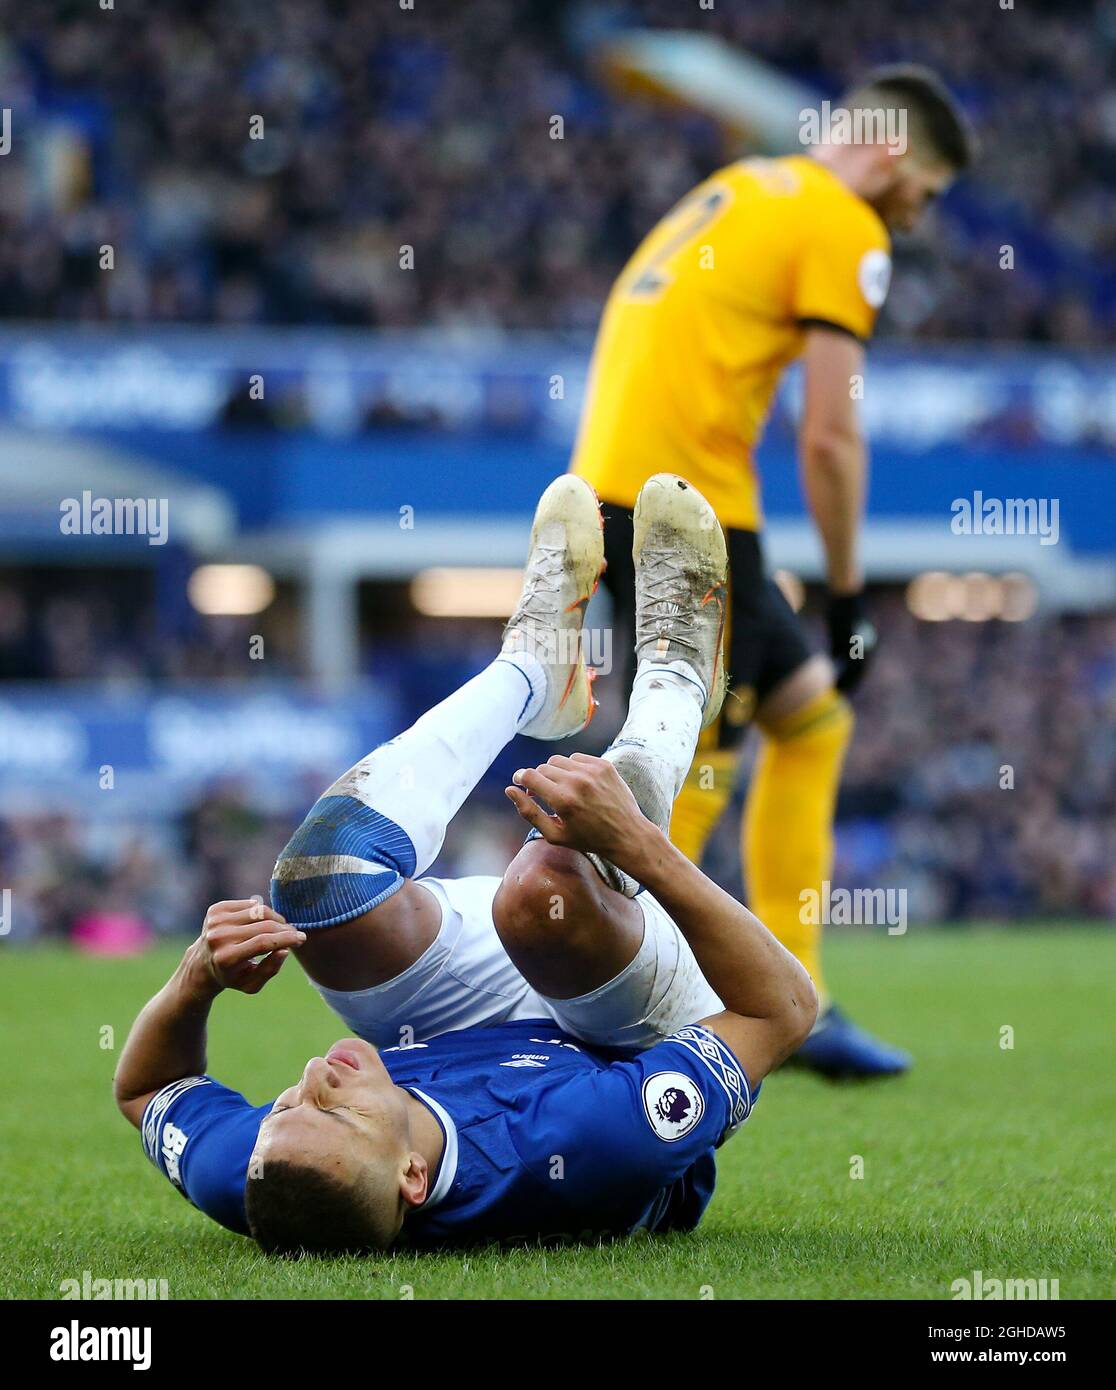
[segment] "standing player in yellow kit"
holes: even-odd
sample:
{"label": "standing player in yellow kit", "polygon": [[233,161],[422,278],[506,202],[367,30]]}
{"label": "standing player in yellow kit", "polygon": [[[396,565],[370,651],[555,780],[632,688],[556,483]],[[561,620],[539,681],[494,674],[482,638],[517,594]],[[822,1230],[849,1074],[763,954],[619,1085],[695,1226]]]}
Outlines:
{"label": "standing player in yellow kit", "polygon": [[[663,471],[683,475],[710,501],[727,533],[731,572],[726,658],[732,695],[718,725],[707,731],[674,811],[670,836],[696,863],[732,793],[739,740],[747,723],[757,723],[763,743],[746,803],[741,845],[750,907],[813,975],[824,1009],[797,1059],[831,1077],[893,1075],[908,1069],[910,1057],[856,1028],[827,998],[820,963],[820,928],[802,908],[802,890],[818,890],[832,872],[834,802],[854,719],[846,697],[860,681],[876,638],[862,605],[863,578],[858,549],[866,480],[866,451],[854,404],[868,340],[889,285],[891,229],[908,230],[971,158],[971,136],[951,95],[926,68],[880,70],[847,95],[839,108],[852,115],[852,141],[820,143],[800,157],[744,160],[718,172],[686,196],[648,235],[616,282],[603,313],[572,470],[592,483],[604,505],[608,585],[619,626],[631,625],[634,602],[631,508],[646,478]],[[801,357],[806,385],[798,446],[803,489],[825,551],[830,657],[812,654],[799,621],[764,568],[760,536],[762,514],[754,451],[783,369]]]}

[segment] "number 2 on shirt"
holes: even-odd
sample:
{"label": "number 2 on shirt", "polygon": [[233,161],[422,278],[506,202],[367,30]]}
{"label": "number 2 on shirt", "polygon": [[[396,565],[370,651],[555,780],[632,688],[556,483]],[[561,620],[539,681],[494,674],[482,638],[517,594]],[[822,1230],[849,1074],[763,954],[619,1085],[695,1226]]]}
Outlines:
{"label": "number 2 on shirt", "polygon": [[692,194],[682,199],[672,213],[668,215],[663,230],[677,223],[676,228],[660,245],[650,252],[644,262],[633,267],[633,277],[626,292],[630,298],[646,300],[658,298],[673,280],[666,267],[667,262],[705,231],[726,208],[732,197],[730,189],[722,184],[704,192]]}

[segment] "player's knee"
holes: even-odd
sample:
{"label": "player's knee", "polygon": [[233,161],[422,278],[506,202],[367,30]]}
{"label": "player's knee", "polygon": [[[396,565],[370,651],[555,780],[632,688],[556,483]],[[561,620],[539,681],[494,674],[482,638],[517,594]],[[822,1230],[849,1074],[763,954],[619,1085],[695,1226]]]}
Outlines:
{"label": "player's knee", "polygon": [[827,747],[836,755],[842,754],[852,738],[855,726],[855,716],[850,701],[833,686],[829,686],[818,695],[787,713],[777,716],[768,715],[758,721],[765,737],[776,752],[783,745],[792,750],[808,741],[812,747]]}
{"label": "player's knee", "polygon": [[834,722],[837,728],[839,737],[844,745],[851,741],[855,728],[855,715],[852,704],[844,694],[834,690]]}
{"label": "player's knee", "polygon": [[582,853],[533,840],[525,846],[509,866],[493,903],[493,916],[498,931],[505,941],[510,936],[521,942],[547,937],[561,930],[568,944],[571,928],[583,915],[576,910],[592,890],[595,871]]}
{"label": "player's knee", "polygon": [[795,1049],[802,1044],[813,1029],[819,1013],[819,999],[816,987],[812,979],[803,972],[804,980],[800,988],[796,990],[789,1025]]}
{"label": "player's knee", "polygon": [[369,912],[399,890],[416,869],[415,845],[401,827],[353,796],[328,793],[317,802],[278,857],[271,882],[271,903],[292,925],[307,929],[337,925]]}

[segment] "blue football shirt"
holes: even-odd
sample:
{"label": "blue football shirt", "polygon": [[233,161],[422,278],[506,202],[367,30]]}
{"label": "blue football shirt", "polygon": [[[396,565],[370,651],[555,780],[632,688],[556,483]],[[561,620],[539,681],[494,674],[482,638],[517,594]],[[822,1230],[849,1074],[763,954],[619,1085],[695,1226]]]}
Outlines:
{"label": "blue football shirt", "polygon": [[[643,1230],[693,1229],[711,1198],[715,1180],[714,1150],[750,1114],[754,1096],[744,1071],[727,1045],[701,1025],[688,1026],[638,1056],[618,1059],[566,1035],[550,1020],[530,1020],[447,1033],[424,1043],[381,1050],[391,1079],[430,1108],[445,1135],[443,1154],[426,1203],[407,1215],[401,1238],[410,1245],[598,1237]],[[261,1123],[272,1105],[255,1106],[209,1076],[194,1076],[174,1082],[155,1095],[145,1109],[141,1132],[146,1153],[167,1178],[198,1208],[233,1231],[248,1233],[244,1197],[249,1161]]]}

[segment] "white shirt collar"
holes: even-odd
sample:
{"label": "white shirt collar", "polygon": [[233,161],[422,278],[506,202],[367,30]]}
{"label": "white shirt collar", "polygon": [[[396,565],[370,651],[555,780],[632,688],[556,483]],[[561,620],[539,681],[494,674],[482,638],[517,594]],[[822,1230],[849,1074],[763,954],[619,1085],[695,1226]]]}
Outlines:
{"label": "white shirt collar", "polygon": [[428,1211],[442,1202],[448,1193],[456,1176],[458,1161],[458,1133],[454,1121],[442,1105],[417,1087],[411,1086],[406,1088],[428,1106],[440,1123],[444,1134],[444,1147],[435,1184],[419,1211]]}

